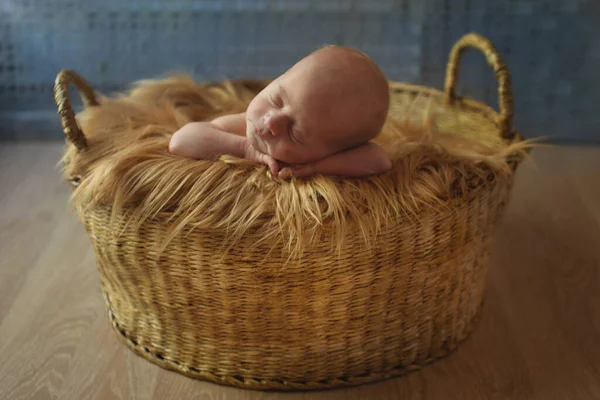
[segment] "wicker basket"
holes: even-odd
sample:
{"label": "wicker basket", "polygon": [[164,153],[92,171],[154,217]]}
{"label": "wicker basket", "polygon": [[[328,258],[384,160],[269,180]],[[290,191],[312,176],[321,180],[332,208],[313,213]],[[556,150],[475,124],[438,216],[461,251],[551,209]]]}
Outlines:
{"label": "wicker basket", "polygon": [[[228,260],[219,259],[212,251],[224,241],[224,232],[194,232],[176,237],[158,258],[156,251],[165,235],[165,225],[170,213],[162,213],[135,230],[121,217],[116,228],[124,232],[116,238],[110,230],[111,205],[80,215],[94,247],[103,290],[113,328],[123,342],[140,355],[154,363],[187,376],[243,388],[289,390],[327,388],[371,382],[407,373],[449,353],[470,333],[481,309],[492,231],[508,199],[513,175],[508,179],[481,183],[459,197],[447,201],[447,207],[421,210],[418,221],[401,218],[391,222],[379,234],[375,251],[365,251],[359,238],[349,238],[339,259],[324,243],[315,243],[307,248],[300,262],[281,268],[285,256],[274,253],[263,263],[264,248],[252,248],[253,238],[247,235]],[[391,115],[404,113],[415,96],[439,98],[452,105],[471,126],[512,141],[518,134],[512,128],[513,105],[509,73],[491,43],[475,33],[464,36],[451,51],[444,91],[392,82]],[[499,82],[500,114],[481,103],[454,96],[460,54],[470,46],[483,51]],[[66,89],[70,82],[79,88],[88,106],[98,105],[93,91],[82,78],[69,71],[62,71],[56,80],[55,97],[66,136],[81,152],[87,149],[86,139],[76,123]],[[514,172],[519,162],[517,158],[512,164]]]}

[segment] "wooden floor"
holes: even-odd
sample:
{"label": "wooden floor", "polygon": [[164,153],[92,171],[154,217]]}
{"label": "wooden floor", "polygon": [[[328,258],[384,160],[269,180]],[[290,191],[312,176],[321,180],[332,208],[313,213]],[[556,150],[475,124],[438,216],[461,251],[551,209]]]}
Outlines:
{"label": "wooden floor", "polygon": [[557,148],[539,150],[521,167],[509,209],[498,229],[482,320],[473,335],[451,356],[408,376],[356,388],[307,393],[266,393],[229,388],[190,379],[162,369],[133,354],[117,339],[110,326],[102,298],[92,250],[85,232],[68,206],[69,187],[62,181],[56,164],[61,153],[61,144],[0,144],[0,399],[186,399],[422,399],[600,399],[600,149]]}

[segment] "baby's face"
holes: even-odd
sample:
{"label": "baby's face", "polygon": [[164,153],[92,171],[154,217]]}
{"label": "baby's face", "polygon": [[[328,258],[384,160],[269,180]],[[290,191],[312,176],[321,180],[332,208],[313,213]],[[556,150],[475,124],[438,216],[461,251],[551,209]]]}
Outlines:
{"label": "baby's face", "polygon": [[350,115],[338,93],[332,90],[327,80],[316,78],[314,73],[315,63],[301,61],[286,73],[275,80],[256,96],[250,104],[246,112],[247,138],[256,149],[284,163],[307,163],[322,159],[340,150],[331,145],[331,138],[343,135],[344,131],[349,130]]}
{"label": "baby's face", "polygon": [[333,47],[317,51],[297,63],[284,74],[276,79],[255,97],[246,110],[246,134],[251,144],[258,150],[282,162],[291,164],[314,162],[346,149],[366,142],[378,134],[387,114],[388,100],[388,86],[386,78],[370,59],[347,48]]}
{"label": "baby's face", "polygon": [[298,62],[284,74],[276,79],[255,97],[246,110],[246,134],[251,144],[258,150],[282,162],[291,164],[314,162],[346,149],[366,142],[378,134],[387,113],[388,101],[388,85],[385,77],[373,62],[355,52],[340,48],[329,48],[315,52]]}

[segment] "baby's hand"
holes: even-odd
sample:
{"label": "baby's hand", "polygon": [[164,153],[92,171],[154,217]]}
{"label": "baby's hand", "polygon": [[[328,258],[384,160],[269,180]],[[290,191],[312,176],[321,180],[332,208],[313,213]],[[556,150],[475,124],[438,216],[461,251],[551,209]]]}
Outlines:
{"label": "baby's hand", "polygon": [[245,150],[244,158],[259,164],[264,164],[268,166],[274,176],[278,176],[279,170],[279,162],[269,155],[266,154],[259,151],[255,148],[249,143],[247,143]]}
{"label": "baby's hand", "polygon": [[316,163],[308,163],[304,164],[292,164],[283,168],[279,173],[279,178],[284,179],[290,179],[293,177],[308,177],[316,174],[317,172]]}

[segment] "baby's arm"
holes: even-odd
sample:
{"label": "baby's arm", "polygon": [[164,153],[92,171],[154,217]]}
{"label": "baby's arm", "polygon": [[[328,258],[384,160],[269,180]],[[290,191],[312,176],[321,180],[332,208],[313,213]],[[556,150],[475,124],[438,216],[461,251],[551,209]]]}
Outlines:
{"label": "baby's arm", "polygon": [[208,159],[215,160],[219,155],[227,154],[242,158],[245,156],[247,140],[243,137],[223,131],[217,126],[210,122],[194,122],[189,123],[173,134],[169,144],[169,152],[176,155],[196,159]]}
{"label": "baby's arm", "polygon": [[213,159],[222,154],[227,154],[239,157],[244,157],[246,140],[238,136],[245,136],[246,125],[244,112],[239,114],[227,115],[219,117],[210,122],[196,122],[188,123],[172,136],[169,146],[169,151],[174,154],[186,157],[198,159]]}
{"label": "baby's arm", "polygon": [[292,176],[297,177],[311,176],[315,174],[344,176],[349,177],[356,177],[367,176],[381,173],[389,170],[392,166],[389,156],[385,150],[375,143],[367,143],[308,164],[299,164],[289,167],[284,168],[279,172],[279,177],[286,179]]}
{"label": "baby's arm", "polygon": [[237,114],[226,115],[216,118],[210,123],[223,131],[235,134],[241,136],[246,136],[246,125],[245,112]]}
{"label": "baby's arm", "polygon": [[265,154],[258,152],[247,140],[245,136],[245,113],[220,117],[210,122],[197,122],[189,123],[173,134],[169,144],[169,153],[189,158],[214,160],[225,154],[247,159],[254,162],[268,165],[274,175],[278,174],[279,166],[276,160]]}

